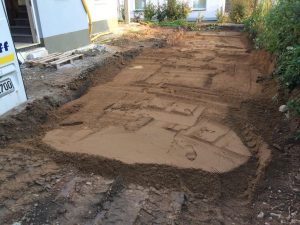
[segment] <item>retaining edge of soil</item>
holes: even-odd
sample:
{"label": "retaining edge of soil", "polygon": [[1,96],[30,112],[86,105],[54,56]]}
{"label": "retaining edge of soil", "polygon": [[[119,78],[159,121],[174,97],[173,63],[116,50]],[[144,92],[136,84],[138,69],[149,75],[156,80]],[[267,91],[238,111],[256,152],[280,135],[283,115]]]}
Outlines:
{"label": "retaining edge of soil", "polygon": [[[82,96],[92,86],[98,83],[107,82],[117,75],[120,70],[129,62],[143,51],[143,48],[138,47],[110,56],[92,65],[78,74],[79,75],[70,82],[66,84],[67,90],[57,92],[51,96],[47,95],[42,97],[42,98],[29,101],[15,110],[0,118],[0,148],[2,148],[13,142],[16,142],[27,138],[31,138],[42,131],[42,125],[46,123],[52,115],[52,113],[59,107]],[[114,66],[114,69],[108,73],[105,73],[106,68]],[[99,71],[104,72],[99,77]]]}

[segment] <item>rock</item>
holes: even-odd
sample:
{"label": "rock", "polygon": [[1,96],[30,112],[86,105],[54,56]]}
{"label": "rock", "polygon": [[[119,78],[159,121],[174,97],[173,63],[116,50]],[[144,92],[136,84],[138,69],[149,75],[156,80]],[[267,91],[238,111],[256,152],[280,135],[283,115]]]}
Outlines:
{"label": "rock", "polygon": [[19,222],[15,222],[11,225],[21,225],[21,223]]}
{"label": "rock", "polygon": [[197,158],[197,154],[193,149],[193,151],[186,153],[186,158],[191,161],[193,161]]}
{"label": "rock", "polygon": [[90,182],[86,182],[86,185],[92,185],[92,183]]}
{"label": "rock", "polygon": [[292,219],[291,222],[291,224],[300,224],[300,220],[294,219]]}
{"label": "rock", "polygon": [[261,211],[257,216],[258,219],[263,219],[264,217],[264,212]]}
{"label": "rock", "polygon": [[270,212],[270,216],[275,217],[277,217],[279,220],[281,218],[281,214],[271,213]]}
{"label": "rock", "polygon": [[288,112],[288,106],[286,105],[281,105],[279,108],[279,112],[285,113]]}
{"label": "rock", "polygon": [[64,214],[68,211],[65,209],[58,209],[57,212],[59,214]]}
{"label": "rock", "polygon": [[280,145],[274,143],[272,146],[278,150],[281,151],[282,149]]}

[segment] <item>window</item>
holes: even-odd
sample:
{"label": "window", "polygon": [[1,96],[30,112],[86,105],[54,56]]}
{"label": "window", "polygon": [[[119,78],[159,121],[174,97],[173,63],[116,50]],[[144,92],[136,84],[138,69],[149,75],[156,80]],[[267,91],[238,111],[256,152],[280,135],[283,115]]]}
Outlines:
{"label": "window", "polygon": [[193,0],[193,9],[205,9],[206,7],[206,0]]}
{"label": "window", "polygon": [[146,2],[146,0],[135,0],[135,10],[144,10]]}

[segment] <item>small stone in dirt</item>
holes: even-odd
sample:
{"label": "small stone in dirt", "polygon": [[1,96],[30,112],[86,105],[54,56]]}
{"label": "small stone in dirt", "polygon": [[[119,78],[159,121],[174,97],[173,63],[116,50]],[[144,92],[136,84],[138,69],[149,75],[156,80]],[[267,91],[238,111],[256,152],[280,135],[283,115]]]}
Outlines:
{"label": "small stone in dirt", "polygon": [[64,214],[68,211],[65,209],[58,209],[57,212],[59,214]]}
{"label": "small stone in dirt", "polygon": [[277,217],[279,220],[281,218],[281,214],[271,213],[269,214],[273,217]]}
{"label": "small stone in dirt", "polygon": [[278,150],[282,151],[280,150],[282,150],[281,146],[277,144],[273,144],[272,146]]}
{"label": "small stone in dirt", "polygon": [[190,152],[186,153],[186,158],[191,161],[194,161],[196,159],[197,155],[198,154],[194,151],[192,152]]}
{"label": "small stone in dirt", "polygon": [[11,225],[21,225],[21,223],[20,222],[16,222]]}
{"label": "small stone in dirt", "polygon": [[292,219],[291,222],[291,224],[300,224],[300,220],[294,219]]}
{"label": "small stone in dirt", "polygon": [[90,182],[86,182],[87,185],[92,185],[92,183]]}
{"label": "small stone in dirt", "polygon": [[260,219],[264,218],[264,212],[261,211],[257,216],[258,219]]}
{"label": "small stone in dirt", "polygon": [[247,147],[251,148],[255,148],[257,144],[258,143],[254,140],[252,141],[247,142]]}
{"label": "small stone in dirt", "polygon": [[288,110],[288,106],[286,105],[281,105],[279,108],[279,112],[286,113]]}

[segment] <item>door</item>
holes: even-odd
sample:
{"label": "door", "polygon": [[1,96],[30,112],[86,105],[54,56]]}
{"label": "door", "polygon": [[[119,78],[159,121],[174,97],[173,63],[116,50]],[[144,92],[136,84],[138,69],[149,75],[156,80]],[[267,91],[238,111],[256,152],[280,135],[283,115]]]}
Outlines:
{"label": "door", "polygon": [[17,106],[27,101],[27,98],[23,82],[14,44],[12,38],[10,31],[8,22],[4,6],[2,0],[0,3],[0,28],[1,32],[0,39],[0,116]]}

